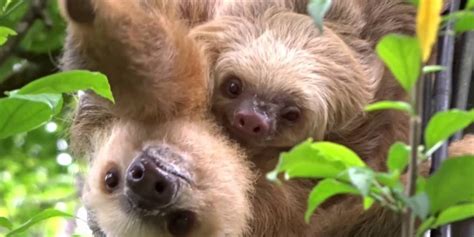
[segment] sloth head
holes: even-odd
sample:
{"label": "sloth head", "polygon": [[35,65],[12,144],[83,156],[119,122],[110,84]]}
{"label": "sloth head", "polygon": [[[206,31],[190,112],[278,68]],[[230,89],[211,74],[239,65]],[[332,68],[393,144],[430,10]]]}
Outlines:
{"label": "sloth head", "polygon": [[90,158],[90,165],[83,194],[83,201],[91,216],[91,224],[96,234],[113,237],[142,236],[185,237],[198,236],[240,236],[246,233],[250,212],[250,198],[253,176],[238,147],[228,142],[211,121],[207,120],[208,91],[202,57],[196,45],[187,35],[187,29],[173,13],[175,1],[156,1],[155,8],[147,8],[148,1],[72,0],[61,0],[63,12],[69,22],[68,36],[63,59],[63,69],[86,69],[99,71],[107,75],[116,103],[112,104],[88,92],[81,97],[72,128],[72,144],[77,151]]}
{"label": "sloth head", "polygon": [[[175,121],[154,126],[128,121],[119,121],[111,123],[108,128],[96,133],[91,156],[91,163],[83,195],[84,204],[93,217],[94,226],[98,227],[98,231],[108,236],[238,236],[246,231],[247,220],[249,216],[249,207],[248,198],[252,176],[237,149],[229,144],[216,133],[212,132],[214,127],[205,122],[198,122],[178,119]],[[75,131],[84,131],[80,125],[76,124]]]}
{"label": "sloth head", "polygon": [[233,16],[222,16],[193,30],[193,37],[202,42],[212,63],[211,76],[214,80],[213,111],[232,136],[243,143],[251,146],[272,147],[290,147],[309,137],[321,139],[329,132],[337,132],[344,129],[351,120],[363,114],[363,108],[372,97],[372,86],[368,75],[364,74],[364,68],[360,63],[355,52],[329,27],[324,27],[323,34],[319,31],[310,17],[285,10],[270,9],[255,17]]}

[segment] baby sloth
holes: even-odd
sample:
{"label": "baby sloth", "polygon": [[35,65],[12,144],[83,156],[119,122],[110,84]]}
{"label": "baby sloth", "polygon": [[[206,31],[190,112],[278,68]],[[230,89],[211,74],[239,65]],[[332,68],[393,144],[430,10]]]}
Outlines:
{"label": "baby sloth", "polygon": [[204,64],[199,49],[187,35],[187,28],[179,21],[174,1],[161,1],[153,8],[148,7],[148,1],[72,0],[61,0],[62,11],[69,23],[68,34],[63,61],[63,69],[88,69],[101,71],[108,76],[116,102],[112,104],[91,93],[87,93],[81,98],[72,129],[72,142],[78,151],[88,156],[91,163],[82,198],[90,216],[90,225],[97,236],[154,236],[241,236],[248,232],[247,227],[250,216],[250,195],[253,177],[239,149],[227,140],[207,117],[208,84]]}
{"label": "baby sloth", "polygon": [[[290,147],[309,137],[321,139],[330,131],[342,131],[355,119],[363,114],[363,107],[373,99],[376,70],[369,71],[360,61],[361,56],[346,44],[341,37],[333,29],[326,27],[320,32],[309,16],[283,10],[270,9],[257,16],[218,16],[215,20],[196,28],[194,32],[195,36],[205,44],[210,54],[212,67],[211,76],[215,81],[213,101],[213,110],[217,118],[228,130],[232,136],[247,146],[254,147]],[[374,63],[374,69],[379,64],[369,55],[365,59]]]}
{"label": "baby sloth", "polygon": [[230,132],[231,136],[251,150],[270,148],[289,148],[309,137],[340,142],[351,147],[364,157],[374,157],[374,149],[384,156],[386,150],[378,144],[390,137],[401,140],[405,138],[404,116],[394,115],[390,112],[375,113],[373,117],[364,113],[363,108],[371,102],[386,99],[403,99],[404,93],[374,53],[375,43],[384,35],[390,33],[413,33],[415,8],[401,0],[369,0],[353,1],[335,0],[326,17],[322,33],[316,26],[312,18],[304,13],[307,1],[274,0],[262,3],[262,1],[248,2],[231,1],[218,9],[214,19],[193,29],[193,36],[203,43],[210,61],[211,68],[210,75],[214,82],[212,109],[220,123]]}

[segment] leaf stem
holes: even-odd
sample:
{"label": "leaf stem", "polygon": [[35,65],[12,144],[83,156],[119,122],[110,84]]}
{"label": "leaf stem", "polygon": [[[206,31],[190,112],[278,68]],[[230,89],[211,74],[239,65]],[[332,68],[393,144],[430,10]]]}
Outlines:
{"label": "leaf stem", "polygon": [[[407,176],[407,186],[405,190],[406,195],[410,197],[414,195],[416,191],[417,169],[418,151],[418,147],[421,142],[421,134],[422,130],[421,125],[421,117],[423,101],[423,90],[424,76],[422,75],[417,82],[410,95],[410,99],[413,110],[414,108],[414,113],[410,117],[409,143],[411,148],[410,159]],[[402,237],[411,237],[414,235],[415,223],[415,217],[412,212],[408,207],[404,213],[402,223]]]}

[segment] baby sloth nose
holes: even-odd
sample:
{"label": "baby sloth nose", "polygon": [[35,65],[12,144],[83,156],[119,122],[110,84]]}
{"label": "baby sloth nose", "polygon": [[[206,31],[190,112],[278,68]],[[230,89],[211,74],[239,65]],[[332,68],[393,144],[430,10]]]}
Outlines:
{"label": "baby sloth nose", "polygon": [[233,126],[239,131],[244,134],[254,137],[261,138],[267,136],[269,132],[270,128],[269,120],[262,114],[254,111],[239,111],[234,117]]}
{"label": "baby sloth nose", "polygon": [[138,207],[151,210],[165,206],[172,202],[178,189],[178,182],[177,177],[159,168],[155,162],[156,162],[153,158],[146,156],[140,156],[133,161],[129,166],[126,177],[126,184],[130,191],[128,194],[130,201],[134,202]]}

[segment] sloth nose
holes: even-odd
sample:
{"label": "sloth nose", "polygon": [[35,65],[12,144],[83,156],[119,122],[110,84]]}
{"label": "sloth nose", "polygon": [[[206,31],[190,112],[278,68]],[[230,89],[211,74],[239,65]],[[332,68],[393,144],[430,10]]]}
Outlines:
{"label": "sloth nose", "polygon": [[126,179],[126,184],[131,192],[129,192],[129,196],[130,200],[140,207],[146,209],[156,209],[170,204],[173,200],[178,188],[178,182],[177,177],[159,168],[156,164],[154,159],[146,156],[136,158],[128,167]]}
{"label": "sloth nose", "polygon": [[263,137],[269,134],[270,126],[268,119],[263,115],[257,112],[251,111],[239,111],[234,117],[233,126],[238,130],[244,134],[259,138]]}

